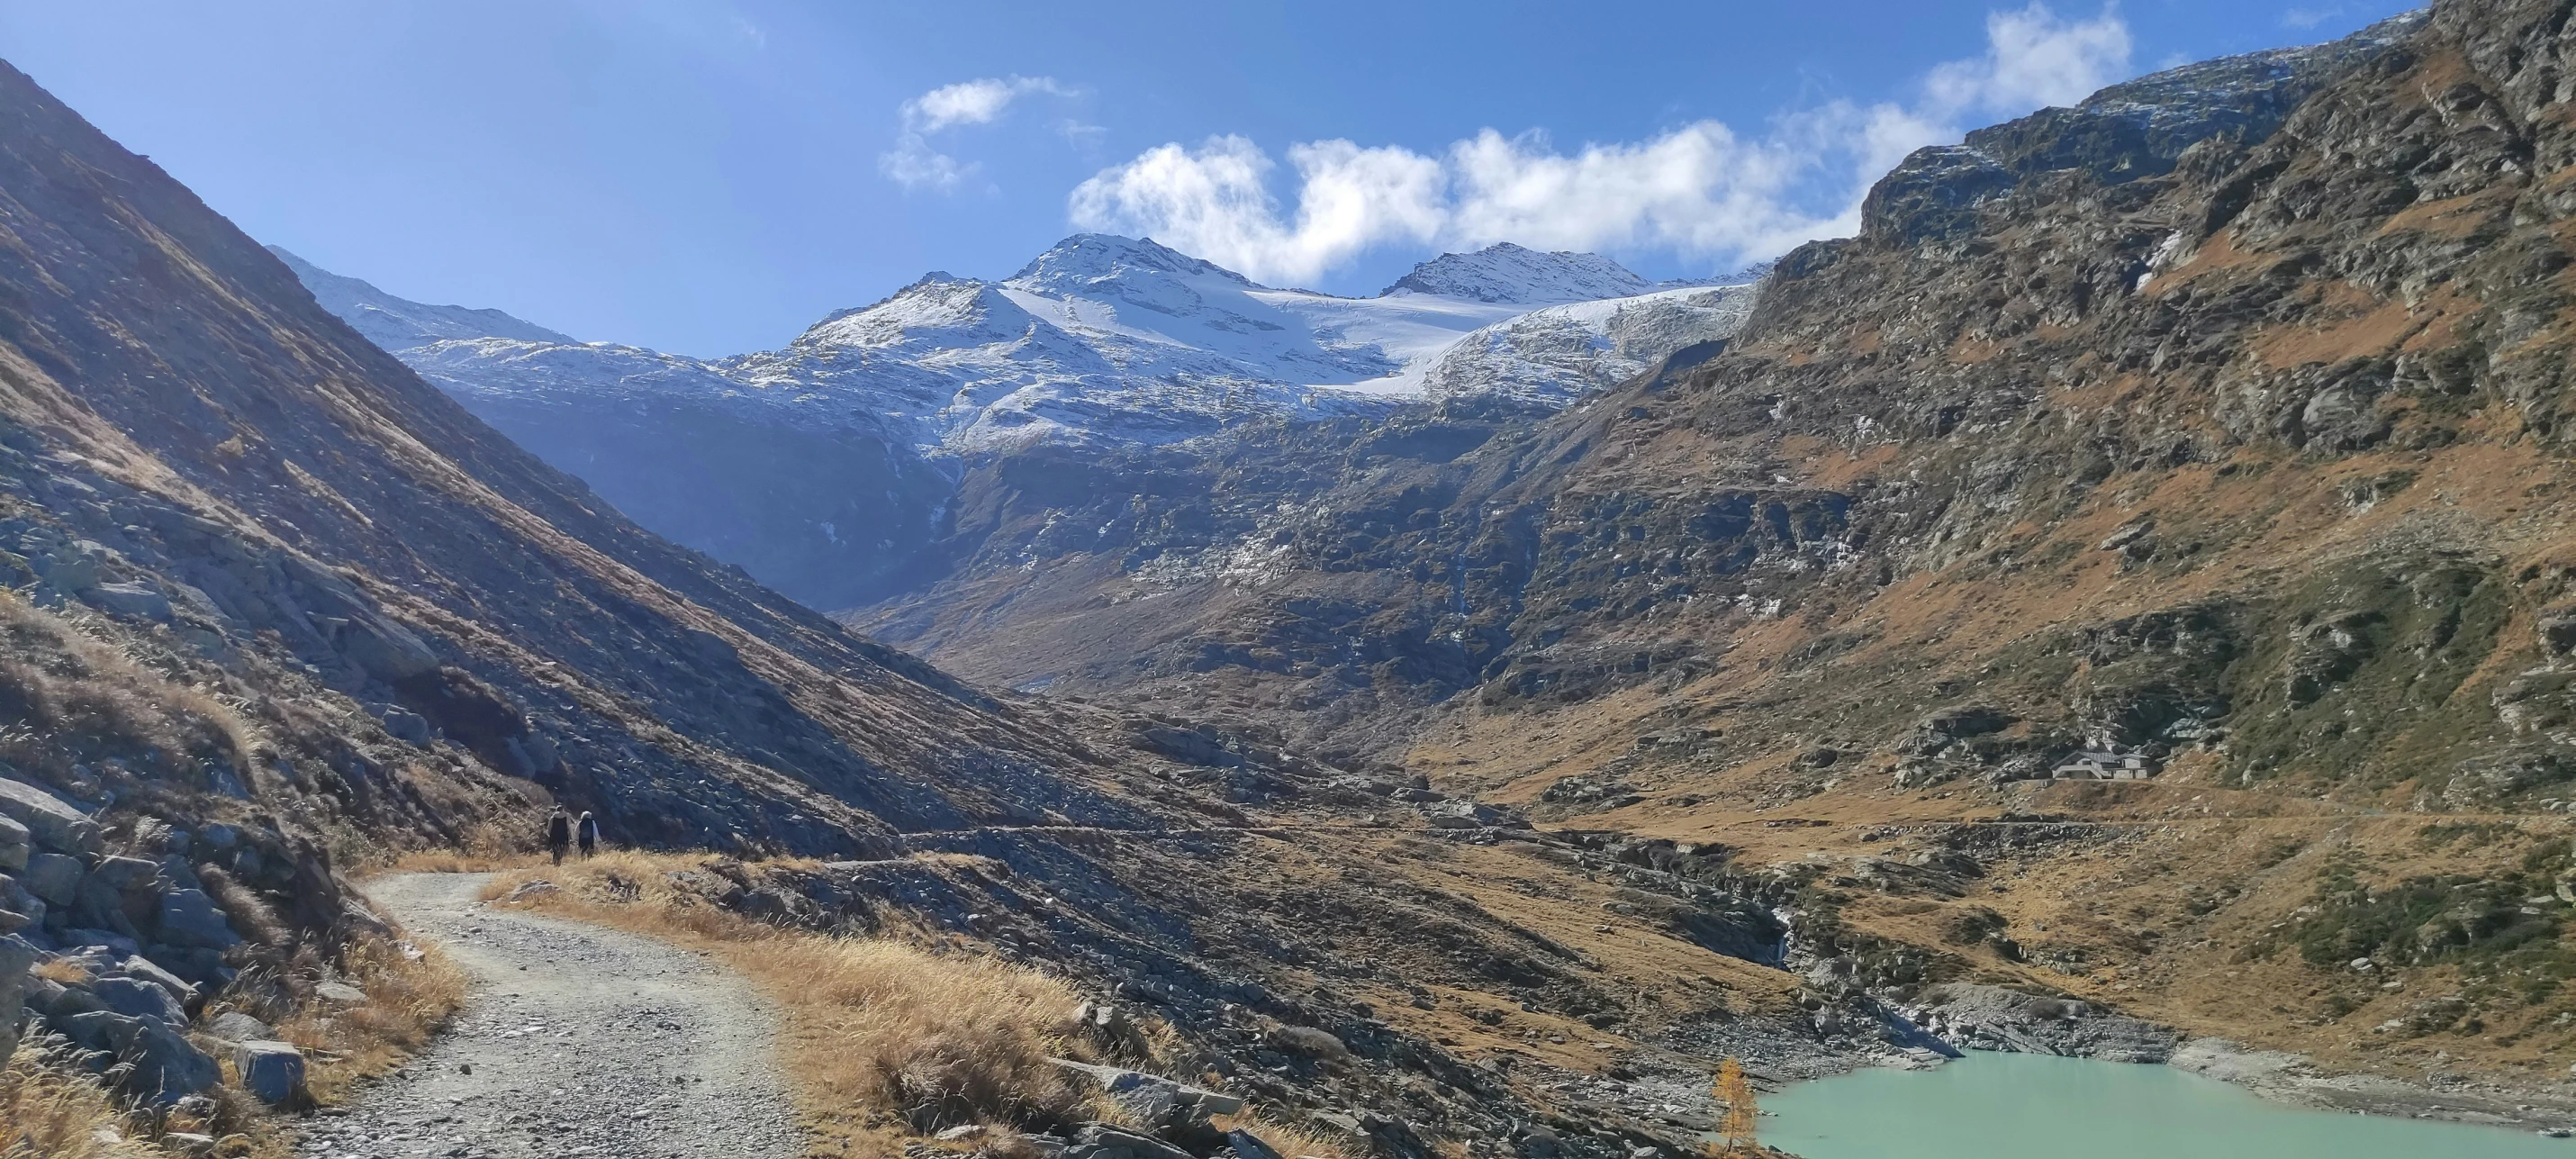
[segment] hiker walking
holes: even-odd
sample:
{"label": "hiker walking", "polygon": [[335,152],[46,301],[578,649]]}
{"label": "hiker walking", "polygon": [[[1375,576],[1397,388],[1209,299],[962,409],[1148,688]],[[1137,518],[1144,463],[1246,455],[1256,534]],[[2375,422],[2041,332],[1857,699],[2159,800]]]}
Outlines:
{"label": "hiker walking", "polygon": [[559,806],[553,812],[547,822],[545,842],[555,865],[560,866],[572,841],[572,818]]}
{"label": "hiker walking", "polygon": [[581,857],[587,859],[595,854],[600,836],[598,823],[593,813],[585,810],[580,816],[576,828],[577,839]]}

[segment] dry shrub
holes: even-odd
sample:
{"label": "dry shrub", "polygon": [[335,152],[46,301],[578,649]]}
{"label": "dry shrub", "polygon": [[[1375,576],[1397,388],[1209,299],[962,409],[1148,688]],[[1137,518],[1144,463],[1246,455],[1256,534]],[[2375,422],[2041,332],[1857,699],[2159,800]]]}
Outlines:
{"label": "dry shrub", "polygon": [[97,737],[119,747],[189,756],[210,755],[248,769],[257,737],[243,717],[215,696],[139,664],[122,650],[84,630],[79,619],[41,610],[13,591],[0,590],[0,716],[37,726],[0,734],[0,757],[30,767],[50,767],[68,761],[58,741],[62,735]]}
{"label": "dry shrub", "polygon": [[209,894],[225,912],[236,930],[247,933],[251,941],[273,948],[284,948],[292,942],[292,932],[270,905],[254,891],[242,885],[221,867],[208,864],[199,868],[199,875]]}
{"label": "dry shrub", "polygon": [[96,1082],[39,1065],[30,1055],[21,1054],[0,1070],[0,1157],[11,1159],[159,1159],[166,1153],[140,1141],[101,1142],[98,1135],[103,1129],[123,1133],[128,1120]]}
{"label": "dry shrub", "polygon": [[1346,1140],[1298,1125],[1247,1112],[1230,1116],[1216,1116],[1213,1121],[1220,1130],[1242,1130],[1259,1138],[1282,1156],[1327,1159],[1348,1159],[1353,1153]]}
{"label": "dry shrub", "polygon": [[900,1112],[919,1130],[980,1120],[1036,1126],[1059,1124],[1086,1097],[1050,1059],[1071,1049],[1068,1013],[1079,1001],[1071,989],[1050,977],[985,959],[935,956],[912,946],[880,939],[835,939],[806,935],[771,938],[760,954],[780,978],[802,979],[823,1022],[825,1037],[843,1044],[825,1071],[810,1077],[831,1093]]}
{"label": "dry shrub", "polygon": [[71,958],[49,958],[32,967],[31,974],[67,986],[87,986],[92,976],[85,963]]}
{"label": "dry shrub", "polygon": [[933,950],[885,937],[838,937],[753,923],[673,886],[668,873],[696,869],[701,859],[618,851],[556,867],[540,866],[495,876],[483,892],[486,899],[505,900],[520,886],[542,878],[559,888],[526,895],[518,902],[716,952],[780,1003],[785,1022],[787,1067],[809,1109],[828,1122],[845,1116],[897,1117],[917,1132],[973,1121],[1048,1129],[1088,1115],[1089,1089],[1047,1060],[1089,1055],[1070,1018],[1080,996],[1066,983],[1039,972],[988,958]]}
{"label": "dry shrub", "polygon": [[315,1000],[303,1003],[275,1026],[280,1037],[306,1051],[310,1062],[307,1081],[316,1100],[326,1105],[340,1103],[355,1082],[385,1073],[424,1046],[464,999],[466,976],[437,948],[373,938],[351,942],[341,955],[349,980],[368,995],[364,1005],[336,1008]]}

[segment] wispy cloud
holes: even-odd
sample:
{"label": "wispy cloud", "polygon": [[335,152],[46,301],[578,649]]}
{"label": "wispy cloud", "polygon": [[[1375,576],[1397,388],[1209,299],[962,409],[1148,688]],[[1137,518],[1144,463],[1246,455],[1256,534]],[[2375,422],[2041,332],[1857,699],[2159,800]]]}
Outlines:
{"label": "wispy cloud", "polygon": [[1935,66],[1921,79],[1911,100],[1863,106],[1840,101],[1782,114],[1754,135],[1712,119],[1689,123],[1643,141],[1587,144],[1568,154],[1537,132],[1511,137],[1489,129],[1434,154],[1335,139],[1291,145],[1286,154],[1296,177],[1296,208],[1287,214],[1270,191],[1275,162],[1239,135],[1210,138],[1195,148],[1167,143],[1081,183],[1069,197],[1070,216],[1078,228],[1145,234],[1265,281],[1308,282],[1376,245],[1403,241],[1469,247],[1505,240],[1546,248],[1665,251],[1727,265],[1775,255],[1806,239],[1851,233],[1866,186],[1916,147],[1958,139],[1967,123],[2075,101],[2129,73],[2132,43],[2125,23],[2109,7],[2091,19],[2068,20],[2037,3],[1988,15],[1984,54]]}
{"label": "wispy cloud", "polygon": [[971,163],[964,163],[932,146],[931,136],[959,126],[991,124],[1001,119],[1014,102],[1033,94],[1073,97],[1078,91],[1049,77],[1013,77],[981,78],[934,88],[900,105],[900,130],[895,148],[880,156],[880,172],[908,188],[952,189],[976,167]]}

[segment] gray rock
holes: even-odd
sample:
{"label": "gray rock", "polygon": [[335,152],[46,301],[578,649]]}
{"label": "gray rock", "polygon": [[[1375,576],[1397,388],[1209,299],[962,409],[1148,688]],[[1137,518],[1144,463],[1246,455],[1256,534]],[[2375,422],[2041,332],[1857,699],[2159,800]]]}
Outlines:
{"label": "gray rock", "polygon": [[88,927],[67,927],[54,936],[60,944],[69,947],[102,947],[118,958],[140,953],[142,946],[135,938],[114,931]]}
{"label": "gray rock", "polygon": [[57,853],[34,853],[18,876],[19,882],[28,892],[54,906],[69,906],[86,871],[78,858]]}
{"label": "gray rock", "polygon": [[290,1104],[302,1101],[305,1081],[305,1060],[299,1049],[288,1043],[272,1040],[250,1040],[238,1043],[233,1049],[233,1061],[242,1087],[262,1102],[272,1105]]}
{"label": "gray rock", "polygon": [[170,993],[152,982],[128,977],[104,977],[93,981],[88,988],[107,1009],[117,1014],[147,1019],[174,1027],[186,1026],[187,1018],[183,1007]]}
{"label": "gray rock", "polygon": [[1279,1152],[1249,1132],[1238,1129],[1227,1132],[1227,1145],[1233,1159],[1285,1159]]}
{"label": "gray rock", "polygon": [[1318,1124],[1352,1136],[1366,1136],[1365,1128],[1356,1116],[1341,1112],[1318,1110],[1310,1113],[1310,1119]]}
{"label": "gray rock", "polygon": [[0,813],[21,824],[29,830],[35,844],[53,852],[72,854],[95,852],[100,838],[97,825],[76,809],[47,791],[22,781],[0,777]]}
{"label": "gray rock", "polygon": [[30,976],[26,984],[24,1003],[26,1007],[56,1021],[78,1014],[103,1010],[104,1006],[86,989],[66,986],[50,980]]}
{"label": "gray rock", "polygon": [[197,987],[183,980],[145,956],[133,955],[126,958],[118,969],[120,974],[160,986],[182,1005],[194,1001],[198,993]]}
{"label": "gray rock", "polygon": [[1067,1149],[1066,1159],[1196,1159],[1187,1152],[1160,1140],[1100,1123],[1085,1125],[1077,1135],[1073,1146]]}
{"label": "gray rock", "polygon": [[1152,1130],[1185,1132],[1204,1126],[1212,1115],[1239,1113],[1245,1105],[1243,1098],[1140,1072],[1116,1067],[1052,1059],[1057,1066],[1092,1079],[1104,1093],[1133,1113]]}
{"label": "gray rock", "polygon": [[381,714],[380,721],[386,732],[396,738],[417,746],[427,746],[433,739],[431,726],[425,718],[409,710],[398,707],[387,707]]}
{"label": "gray rock", "polygon": [[167,597],[147,585],[137,582],[98,583],[80,592],[81,598],[93,606],[115,615],[166,622],[172,618],[172,607]]}
{"label": "gray rock", "polygon": [[141,934],[135,928],[125,908],[124,893],[93,872],[82,880],[69,909],[68,921],[87,929],[107,931],[139,948]]}
{"label": "gray rock", "polygon": [[0,816],[0,868],[13,873],[24,869],[28,859],[32,854],[33,832],[22,823],[5,816]]}
{"label": "gray rock", "polygon": [[1431,827],[1441,829],[1505,828],[1527,828],[1528,822],[1513,814],[1489,805],[1465,799],[1451,799],[1422,805],[1419,809]]}
{"label": "gray rock", "polygon": [[157,936],[160,941],[183,948],[229,949],[243,940],[232,931],[223,913],[203,891],[196,889],[176,889],[161,897]]}
{"label": "gray rock", "polygon": [[275,1036],[272,1028],[257,1018],[239,1011],[228,1011],[216,1017],[211,1023],[210,1032],[216,1037],[229,1042],[240,1043],[271,1039]]}
{"label": "gray rock", "polygon": [[30,919],[30,924],[42,924],[50,907],[45,901],[26,889],[20,879],[0,873],[0,907],[25,915]]}
{"label": "gray rock", "polygon": [[2180,1040],[2176,1031],[2119,1014],[2083,1000],[2029,994],[2000,987],[1947,982],[1924,991],[1917,1006],[1902,1011],[1913,1023],[1951,1045],[1993,1050],[2143,1063],[2168,1061]]}
{"label": "gray rock", "polygon": [[87,1049],[111,1053],[118,1062],[133,1064],[121,1083],[124,1090],[161,1105],[212,1087],[220,1080],[220,1068],[215,1059],[199,1050],[173,1030],[157,1022],[108,1012],[93,1012],[52,1021],[66,1036]]}
{"label": "gray rock", "polygon": [[121,892],[147,887],[159,876],[160,868],[156,862],[127,856],[111,856],[100,859],[91,872],[92,876],[109,887]]}
{"label": "gray rock", "polygon": [[31,978],[29,971],[40,956],[33,946],[19,937],[0,938],[0,1064],[6,1064],[16,1046],[22,1021],[21,1014]]}
{"label": "gray rock", "polygon": [[315,986],[315,995],[327,1003],[339,1006],[354,1006],[366,1004],[368,996],[358,987],[341,982],[327,981]]}

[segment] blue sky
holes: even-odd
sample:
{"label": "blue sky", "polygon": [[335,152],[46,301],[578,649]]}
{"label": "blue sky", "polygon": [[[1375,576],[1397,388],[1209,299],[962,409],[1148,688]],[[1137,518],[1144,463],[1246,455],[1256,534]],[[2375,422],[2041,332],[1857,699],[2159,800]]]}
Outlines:
{"label": "blue sky", "polygon": [[1077,226],[1146,233],[1275,283],[1370,294],[1427,255],[1497,240],[1608,252],[1652,277],[1716,273],[1841,228],[1865,183],[1905,150],[2183,60],[2332,38],[2410,6],[2385,0],[2131,0],[2116,7],[1900,0],[1658,3],[1065,3],[860,4],[799,0],[92,0],[71,4],[0,1],[0,53],[128,146],[149,155],[255,236],[406,297],[499,308],[580,336],[710,356],[778,345],[832,309],[869,303],[931,269],[1001,277]]}

